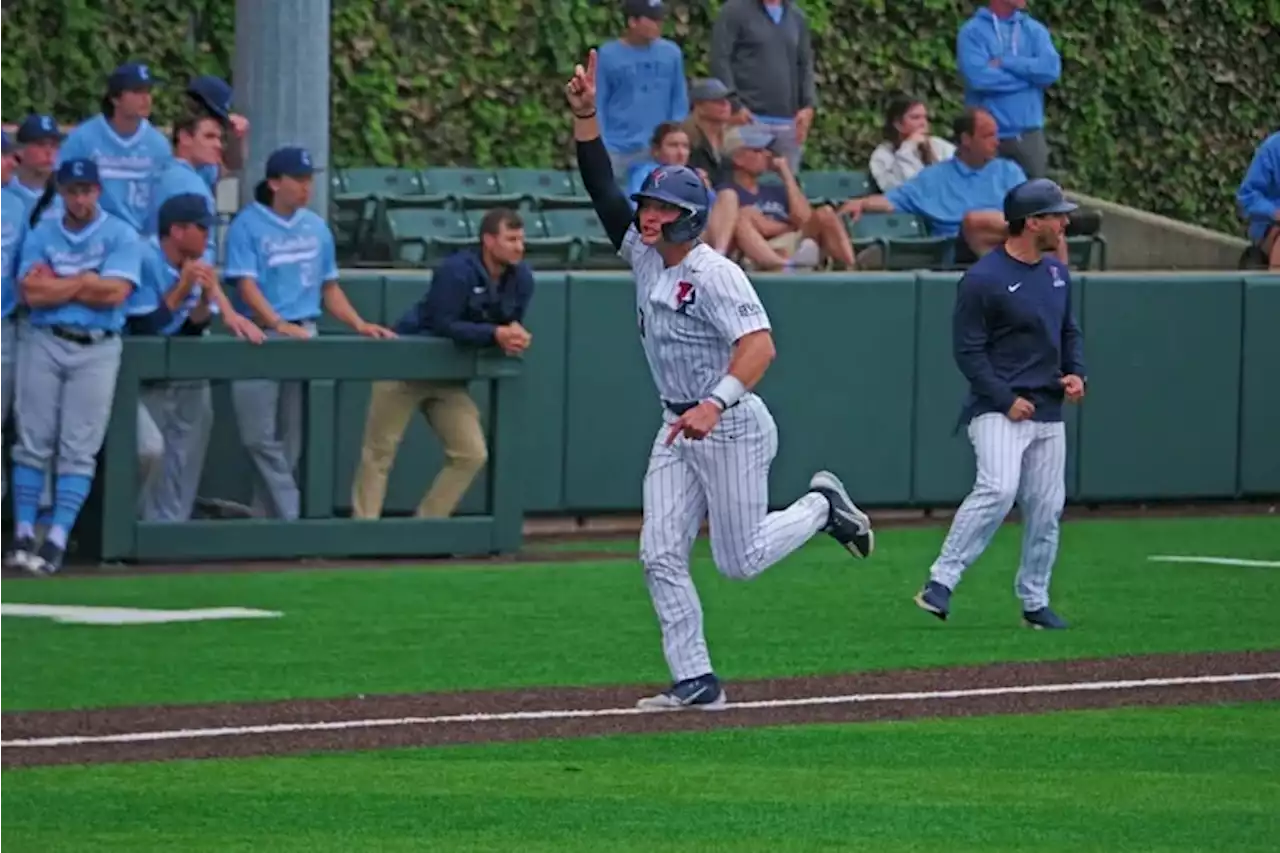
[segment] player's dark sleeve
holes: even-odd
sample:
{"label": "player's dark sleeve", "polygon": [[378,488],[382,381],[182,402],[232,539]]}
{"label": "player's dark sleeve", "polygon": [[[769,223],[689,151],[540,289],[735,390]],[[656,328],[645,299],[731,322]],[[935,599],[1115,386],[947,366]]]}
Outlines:
{"label": "player's dark sleeve", "polygon": [[987,353],[989,333],[984,310],[984,286],[979,282],[966,277],[959,283],[953,317],[953,355],[958,368],[969,381],[975,393],[999,406],[1002,411],[1008,411],[1017,396],[1009,386],[998,377]]}
{"label": "player's dark sleeve", "polygon": [[626,198],[616,184],[609,155],[601,138],[576,143],[578,165],[583,184],[592,200],[594,208],[615,249],[621,249],[624,238],[633,221],[633,212]]}
{"label": "player's dark sleeve", "polygon": [[1083,335],[1069,304],[1064,316],[1062,331],[1062,370],[1065,375],[1073,374],[1083,378],[1086,373],[1083,351]]}
{"label": "player's dark sleeve", "polygon": [[126,320],[126,329],[130,335],[158,335],[171,322],[173,313],[162,299],[155,310],[147,314],[129,316]]}
{"label": "player's dark sleeve", "polygon": [[420,316],[426,318],[427,331],[437,336],[450,338],[458,342],[484,346],[493,344],[496,325],[489,323],[465,320],[466,306],[472,283],[461,271],[461,264],[446,261],[435,272],[430,290],[422,305]]}

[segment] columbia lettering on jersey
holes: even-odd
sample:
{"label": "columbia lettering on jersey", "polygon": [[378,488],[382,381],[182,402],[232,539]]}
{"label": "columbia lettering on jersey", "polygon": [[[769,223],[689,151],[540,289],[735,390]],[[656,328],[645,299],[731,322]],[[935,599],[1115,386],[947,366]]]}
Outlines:
{"label": "columbia lettering on jersey", "polygon": [[[102,189],[101,204],[104,210],[124,221],[140,233],[144,231],[152,204],[153,183],[172,158],[170,142],[147,120],[142,120],[137,130],[129,137],[120,137],[103,114],[99,114],[75,128],[64,141],[59,153],[59,162],[80,158],[92,159],[98,166]],[[206,179],[216,181],[216,168],[206,167],[201,170]]]}
{"label": "columbia lettering on jersey", "polygon": [[[321,313],[321,290],[324,283],[339,278],[333,234],[323,219],[307,208],[298,209],[288,220],[262,204],[255,202],[239,212],[227,232],[224,278],[230,282],[243,278],[254,279],[266,299],[285,321],[294,322],[316,319]],[[233,298],[238,310],[248,311],[238,293]]]}
{"label": "columbia lettering on jersey", "polygon": [[668,268],[655,248],[644,246],[634,227],[628,231],[619,254],[631,264],[636,276],[638,321],[646,358],[660,397],[667,402],[695,402],[706,398],[727,372],[734,343],[745,334],[770,329],[769,318],[755,290],[741,268],[703,243],[698,243],[680,264]]}
{"label": "columbia lettering on jersey", "polygon": [[[137,234],[125,223],[103,211],[99,211],[97,218],[78,231],[70,231],[60,221],[44,220],[32,231],[23,243],[18,276],[20,281],[37,263],[46,263],[58,277],[69,277],[92,271],[102,278],[122,279],[136,286],[140,279],[141,245]],[[61,305],[31,308],[28,321],[33,326],[63,325],[92,330],[120,331],[124,323],[125,307],[100,308],[73,301]]]}

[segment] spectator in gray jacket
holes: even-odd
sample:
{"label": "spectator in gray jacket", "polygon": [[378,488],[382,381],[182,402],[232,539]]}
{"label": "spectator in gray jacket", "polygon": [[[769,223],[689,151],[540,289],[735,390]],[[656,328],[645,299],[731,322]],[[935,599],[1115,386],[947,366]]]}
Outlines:
{"label": "spectator in gray jacket", "polygon": [[713,26],[711,53],[711,74],[736,92],[738,109],[734,118],[736,124],[753,124],[773,137],[775,151],[787,158],[793,172],[798,171],[802,150],[813,122],[816,99],[813,55],[810,30],[802,12],[793,0],[726,0]]}

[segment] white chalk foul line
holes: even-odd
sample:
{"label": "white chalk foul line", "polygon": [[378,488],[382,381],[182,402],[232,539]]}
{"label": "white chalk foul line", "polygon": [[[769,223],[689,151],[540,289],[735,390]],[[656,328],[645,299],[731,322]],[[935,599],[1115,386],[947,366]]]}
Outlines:
{"label": "white chalk foul line", "polygon": [[[656,712],[631,707],[587,710],[556,710],[466,714],[438,716],[382,718],[324,722],[281,723],[250,726],[170,730],[87,736],[67,736],[19,739],[0,741],[0,748],[19,747],[50,747],[153,742],[262,734],[280,734],[374,728],[495,722],[561,720],[649,715]],[[768,709],[894,701],[916,701],[973,698],[994,696],[1102,691],[1280,680],[1280,672],[1253,673],[1027,685],[933,691],[858,694],[730,703],[724,710]]]}
{"label": "white chalk foul line", "polygon": [[1148,560],[1153,562],[1188,563],[1245,567],[1280,568],[1280,561],[1275,561],[1235,558],[1204,556],[1176,555],[1149,555]]}

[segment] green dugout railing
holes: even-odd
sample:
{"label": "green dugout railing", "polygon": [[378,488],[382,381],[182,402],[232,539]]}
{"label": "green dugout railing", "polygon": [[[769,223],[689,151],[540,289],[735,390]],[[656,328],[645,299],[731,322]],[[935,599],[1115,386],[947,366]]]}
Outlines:
{"label": "green dugout railing", "polygon": [[[219,335],[203,339],[128,339],[125,344],[101,473],[101,559],[160,561],[342,556],[424,556],[513,552],[520,547],[522,512],[514,437],[520,416],[518,398],[511,394],[521,372],[521,361],[504,357],[495,350],[462,349],[447,341],[422,338],[375,342],[353,336],[327,335],[308,341],[272,340],[258,347]],[[234,380],[255,378],[305,381],[305,441],[298,477],[302,499],[302,518],[291,523],[265,519],[225,519],[167,523],[142,522],[137,519],[137,403],[142,381],[176,379]],[[340,383],[378,379],[458,380],[488,384],[490,460],[485,472],[489,505],[485,513],[440,520],[394,518],[375,521],[343,518],[335,511],[334,471],[338,449],[338,390]],[[231,413],[224,411],[213,429],[237,432]],[[225,463],[212,453],[206,463],[206,472]]]}

